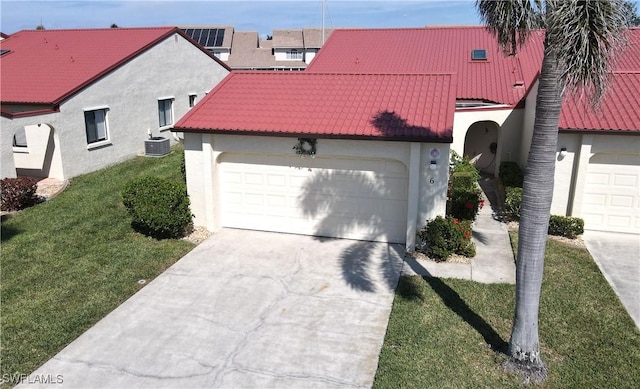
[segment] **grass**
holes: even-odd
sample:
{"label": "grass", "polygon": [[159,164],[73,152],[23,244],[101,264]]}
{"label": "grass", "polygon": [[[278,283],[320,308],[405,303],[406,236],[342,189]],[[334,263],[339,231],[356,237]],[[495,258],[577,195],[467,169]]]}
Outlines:
{"label": "grass", "polygon": [[[489,285],[461,280],[413,277],[402,277],[397,291],[375,381],[374,388],[440,388],[517,387],[521,386],[517,376],[503,372],[500,364],[506,360],[505,351],[509,338],[514,309],[515,286],[500,284]],[[618,388],[637,387],[640,377],[640,333],[594,262],[586,249],[551,240],[547,243],[547,251],[540,309],[540,333],[542,357],[549,366],[549,375],[542,387],[549,388],[607,387]],[[512,233],[512,243],[517,244],[517,235]]]}
{"label": "grass", "polygon": [[13,215],[2,223],[1,270],[2,325],[0,354],[2,374],[29,374],[141,288],[139,280],[151,280],[193,248],[192,244],[182,240],[156,240],[132,231],[130,219],[122,203],[121,190],[124,184],[133,178],[149,175],[182,181],[180,166],[182,149],[174,149],[174,153],[162,158],[149,158],[141,157],[89,174],[72,179],[67,189],[53,199]]}

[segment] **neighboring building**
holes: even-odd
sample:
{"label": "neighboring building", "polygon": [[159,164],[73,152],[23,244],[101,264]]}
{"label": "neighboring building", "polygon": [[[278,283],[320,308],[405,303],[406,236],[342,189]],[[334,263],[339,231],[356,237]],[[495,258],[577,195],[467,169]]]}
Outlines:
{"label": "neighboring building", "polygon": [[[214,230],[223,227],[243,228],[344,238],[404,243],[413,248],[417,230],[427,220],[445,212],[449,154],[455,105],[455,75],[347,75],[298,72],[233,72],[176,125],[175,131],[183,131],[187,172],[187,184],[195,224]],[[302,157],[296,153],[296,149],[315,154]],[[423,93],[431,90],[440,92],[432,94]]]}
{"label": "neighboring building", "polygon": [[[315,56],[323,44],[323,30],[319,28],[310,28],[287,30],[274,30],[271,39],[260,39],[258,32],[252,31],[241,32],[235,30],[230,26],[199,26],[197,27],[181,27],[184,32],[235,70],[304,70]],[[333,29],[324,29],[324,38],[328,38]]]}
{"label": "neighboring building", "polygon": [[26,30],[15,33],[0,42],[3,53],[0,57],[0,75],[2,177],[21,175],[65,179],[102,168],[143,153],[149,135],[172,138],[170,130],[175,122],[224,77],[229,73],[229,68],[210,53],[187,38],[177,27],[154,28],[83,29],[75,30]]}

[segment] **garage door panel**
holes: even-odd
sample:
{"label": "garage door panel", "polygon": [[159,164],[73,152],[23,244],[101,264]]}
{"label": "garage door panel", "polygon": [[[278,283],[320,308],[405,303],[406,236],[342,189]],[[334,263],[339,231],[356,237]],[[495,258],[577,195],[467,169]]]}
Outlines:
{"label": "garage door panel", "polygon": [[601,153],[591,156],[587,170],[582,200],[582,216],[585,221],[585,229],[602,230],[620,232],[640,233],[640,155],[610,154]]}
{"label": "garage door panel", "polygon": [[281,156],[237,154],[223,154],[221,161],[221,176],[222,226],[358,239],[405,242],[407,189],[408,183],[407,170],[402,163],[396,161],[349,158],[318,158],[305,160],[312,168],[299,168],[300,160]]}

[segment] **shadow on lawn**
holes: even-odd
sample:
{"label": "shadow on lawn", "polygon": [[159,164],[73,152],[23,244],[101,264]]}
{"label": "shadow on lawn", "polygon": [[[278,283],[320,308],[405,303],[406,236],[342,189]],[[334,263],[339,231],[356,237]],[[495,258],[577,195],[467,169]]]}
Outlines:
{"label": "shadow on lawn", "polygon": [[[504,341],[501,337],[481,316],[474,312],[455,290],[448,285],[441,279],[425,275],[424,280],[440,298],[445,305],[473,328],[483,337],[485,342],[494,350],[504,354],[508,352],[508,343]],[[416,282],[409,278],[402,278],[398,287],[398,293],[404,298],[411,300],[418,299],[423,300],[424,298]],[[409,264],[413,267],[416,264]],[[427,272],[425,268],[423,272]]]}
{"label": "shadow on lawn", "polygon": [[17,235],[21,232],[20,230],[14,227],[7,225],[6,221],[9,219],[8,215],[2,215],[1,220],[1,227],[0,236],[1,242],[5,242],[10,240],[12,238]]}

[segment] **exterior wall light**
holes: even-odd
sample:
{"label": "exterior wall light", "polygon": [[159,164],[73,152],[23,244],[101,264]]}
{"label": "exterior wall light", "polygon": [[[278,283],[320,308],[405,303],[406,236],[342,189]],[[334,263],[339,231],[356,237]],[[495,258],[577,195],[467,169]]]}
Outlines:
{"label": "exterior wall light", "polygon": [[567,156],[568,154],[567,148],[566,147],[562,147],[560,150],[560,151],[559,155],[563,158]]}
{"label": "exterior wall light", "polygon": [[435,160],[433,160],[431,161],[429,166],[430,170],[436,170],[437,166],[437,164]]}

